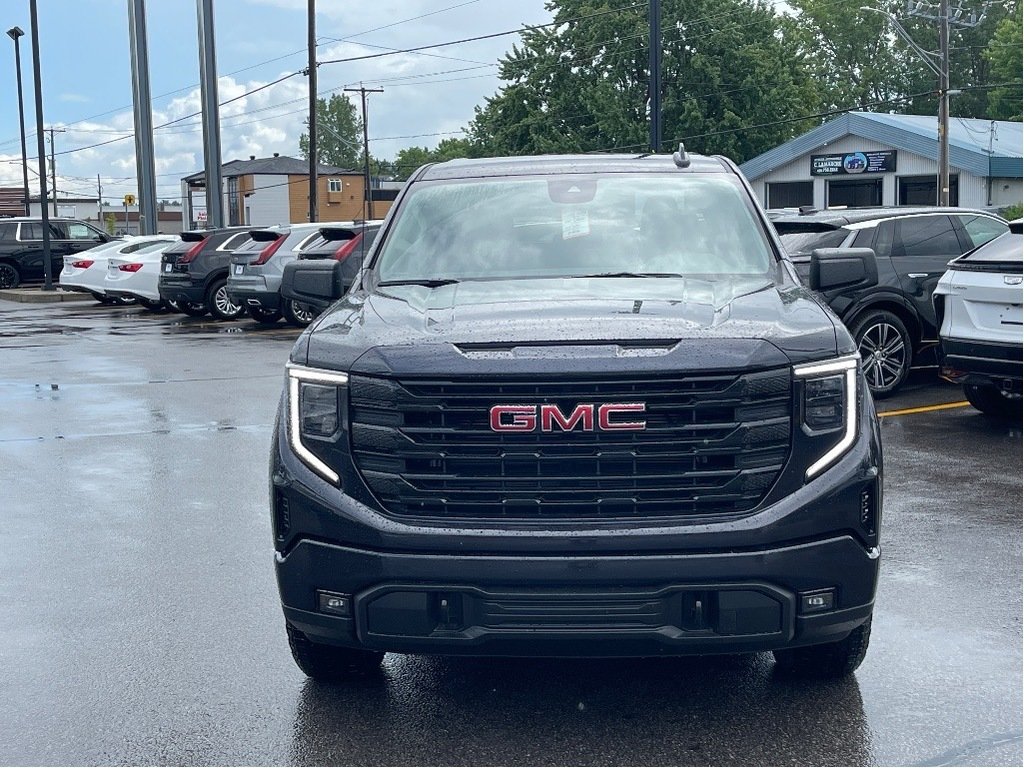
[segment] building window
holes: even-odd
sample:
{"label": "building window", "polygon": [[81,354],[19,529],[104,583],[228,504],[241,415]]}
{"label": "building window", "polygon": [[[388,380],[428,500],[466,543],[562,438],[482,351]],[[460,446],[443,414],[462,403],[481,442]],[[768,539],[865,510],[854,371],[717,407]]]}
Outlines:
{"label": "building window", "polygon": [[882,205],[882,179],[877,177],[872,179],[840,180],[829,180],[827,186],[827,207],[869,207]]}
{"label": "building window", "polygon": [[766,196],[767,208],[796,208],[813,205],[813,181],[800,181],[798,182],[784,182],[766,183]]}
{"label": "building window", "polygon": [[[937,189],[937,178],[934,174],[929,176],[916,176],[898,177],[898,198],[898,205],[925,206],[937,205],[938,198]],[[958,206],[958,175],[950,175],[949,205],[954,207]]]}
{"label": "building window", "polygon": [[229,217],[229,226],[235,226],[243,224],[240,218],[240,211],[238,181],[238,177],[228,177],[227,182]]}
{"label": "building window", "polygon": [[328,179],[328,192],[342,192],[342,179]]}

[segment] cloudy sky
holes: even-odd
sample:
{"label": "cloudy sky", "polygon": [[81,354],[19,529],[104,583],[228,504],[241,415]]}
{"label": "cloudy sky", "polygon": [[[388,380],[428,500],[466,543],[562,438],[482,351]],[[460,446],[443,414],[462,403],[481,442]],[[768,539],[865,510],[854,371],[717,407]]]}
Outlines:
{"label": "cloudy sky", "polygon": [[[39,22],[45,124],[67,129],[56,135],[58,191],[95,197],[97,173],[102,176],[105,199],[115,200],[136,191],[127,0],[39,0]],[[362,61],[320,66],[318,90],[322,96],[362,83],[385,90],[370,97],[371,154],[387,158],[408,145],[432,146],[445,137],[457,135],[473,116],[473,107],[497,90],[496,62],[519,38],[513,35],[483,41],[428,49],[420,54],[400,54]],[[551,21],[541,0],[317,0],[318,59],[347,58],[439,43]],[[215,0],[220,102],[305,67],[306,0]],[[148,0],[147,9],[153,121],[156,126],[199,111],[196,5],[195,0]],[[278,153],[298,156],[298,141],[306,115],[307,78],[298,75],[220,108],[223,161]],[[201,118],[193,117],[156,131],[157,195],[161,198],[179,198],[179,178],[203,168]],[[0,186],[20,186],[21,172],[13,45],[5,35],[0,65]],[[38,193],[28,0],[4,0],[0,14],[3,30],[19,25],[27,34],[21,39],[31,192]],[[82,148],[123,137],[102,147]]]}

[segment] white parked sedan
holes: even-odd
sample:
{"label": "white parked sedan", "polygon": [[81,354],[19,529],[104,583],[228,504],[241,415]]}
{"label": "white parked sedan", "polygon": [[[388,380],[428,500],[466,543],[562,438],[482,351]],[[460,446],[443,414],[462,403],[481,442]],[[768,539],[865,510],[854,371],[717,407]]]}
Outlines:
{"label": "white parked sedan", "polygon": [[1024,331],[1024,240],[1021,219],[1010,224],[1010,231],[949,263],[949,268],[939,281],[932,297],[940,329],[939,334],[943,373],[948,378],[962,384],[966,398],[977,409],[990,415],[1020,418],[1022,399],[1022,335]]}
{"label": "white parked sedan", "polygon": [[156,245],[165,245],[176,240],[176,236],[164,235],[152,235],[127,238],[98,246],[82,252],[64,257],[64,265],[59,278],[60,287],[66,290],[90,293],[99,301],[108,301],[104,283],[109,258],[137,252],[145,248]]}
{"label": "white parked sedan", "polygon": [[152,311],[157,311],[165,307],[159,294],[158,285],[162,254],[181,239],[173,238],[161,242],[151,243],[132,253],[113,255],[109,258],[103,284],[106,295],[117,298],[134,299],[145,308]]}

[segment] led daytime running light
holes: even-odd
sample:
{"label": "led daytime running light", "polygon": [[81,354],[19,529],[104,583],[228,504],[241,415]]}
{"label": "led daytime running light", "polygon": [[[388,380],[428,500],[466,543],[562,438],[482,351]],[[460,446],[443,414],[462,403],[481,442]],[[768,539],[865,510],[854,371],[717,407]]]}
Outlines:
{"label": "led daytime running light", "polygon": [[315,369],[289,364],[287,368],[288,386],[288,432],[289,444],[297,456],[311,469],[330,483],[338,485],[340,479],[338,474],[307,448],[302,441],[301,432],[299,399],[300,395],[300,383],[307,382],[338,386],[347,385],[348,375],[344,373]]}
{"label": "led daytime running light", "polygon": [[861,361],[859,354],[830,361],[795,366],[793,372],[795,377],[805,379],[823,375],[844,373],[844,398],[845,416],[844,433],[838,442],[807,468],[804,479],[810,480],[835,461],[852,446],[857,436],[857,417],[858,413],[857,394],[857,374]]}

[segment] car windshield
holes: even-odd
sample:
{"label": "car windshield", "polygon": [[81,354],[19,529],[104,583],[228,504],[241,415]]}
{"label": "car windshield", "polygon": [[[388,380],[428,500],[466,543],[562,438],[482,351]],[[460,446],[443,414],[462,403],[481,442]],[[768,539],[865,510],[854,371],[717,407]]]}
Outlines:
{"label": "car windshield", "polygon": [[723,174],[614,174],[602,175],[561,175],[417,183],[409,192],[375,263],[379,282],[424,282],[496,279],[638,275],[642,276],[767,277],[774,269],[774,257],[740,181]]}

